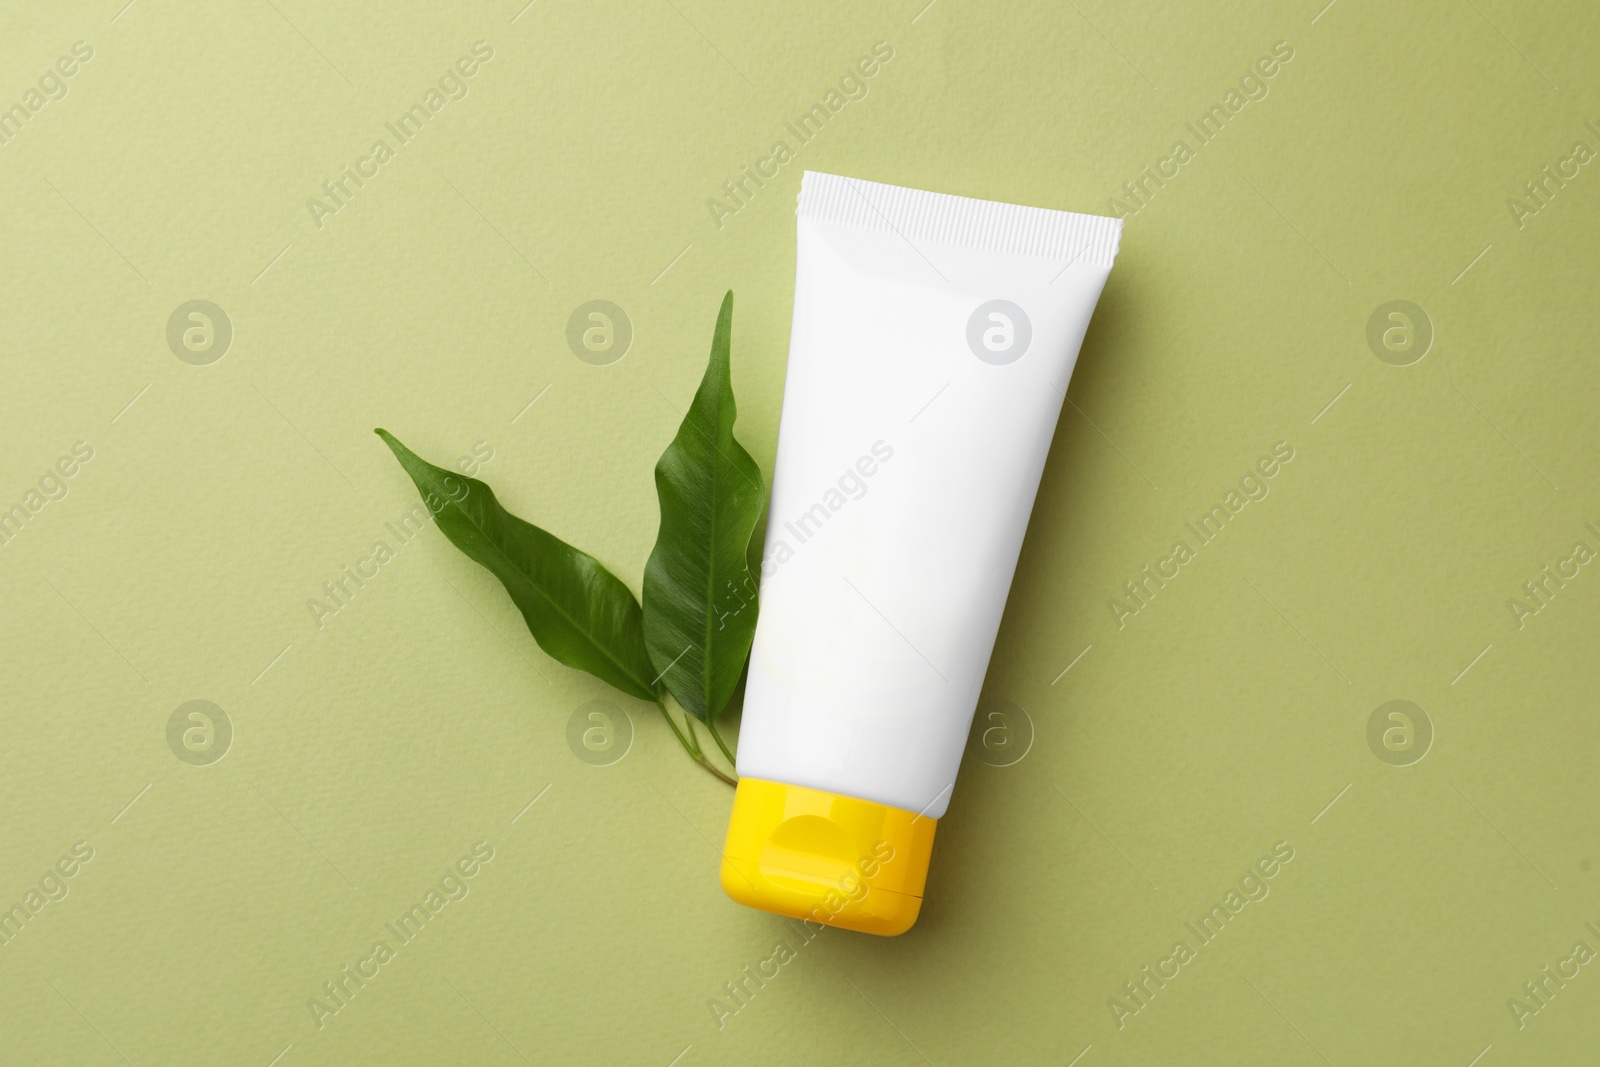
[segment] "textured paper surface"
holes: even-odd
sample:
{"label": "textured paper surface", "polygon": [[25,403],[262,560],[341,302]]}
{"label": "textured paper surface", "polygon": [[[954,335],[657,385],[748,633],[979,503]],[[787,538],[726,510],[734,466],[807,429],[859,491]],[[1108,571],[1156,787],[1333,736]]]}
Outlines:
{"label": "textured paper surface", "polygon": [[[1105,4],[707,4],[189,4],[111,1],[13,10],[0,37],[0,168],[5,387],[0,403],[0,508],[23,507],[0,550],[4,684],[0,906],[23,908],[0,948],[0,1060],[20,1064],[678,1063],[1477,1064],[1591,1062],[1600,1032],[1600,967],[1573,947],[1600,948],[1600,875],[1593,815],[1600,565],[1576,557],[1600,549],[1594,348],[1600,16],[1587,4]],[[417,497],[371,428],[382,424],[435,462],[469,458],[511,507],[602,558],[635,588],[656,532],[652,467],[699,380],[720,295],[732,286],[740,436],[770,476],[791,312],[794,196],[806,167],[963,195],[1080,211],[1128,210],[1121,254],[1083,348],[1001,631],[978,732],[939,835],[922,920],[897,941],[795,928],[724,899],[715,871],[731,793],[687,762],[655,713],[544,657],[499,589],[433,531],[396,535]],[[569,319],[592,300],[631,336],[622,359],[569,346]],[[597,709],[632,738],[596,755],[581,743]],[[1250,501],[1239,483],[1282,442],[1288,460]],[[197,299],[226,316],[228,347],[189,317]],[[323,589],[349,567],[372,575],[339,606]],[[323,990],[350,966],[373,974],[339,1003]],[[1208,544],[1187,529],[1216,505],[1229,517]],[[407,942],[388,929],[416,904],[428,920]],[[804,143],[790,128],[816,104],[828,118]],[[1208,942],[1189,929],[1219,904],[1226,922]],[[409,138],[389,131],[416,104]]]}

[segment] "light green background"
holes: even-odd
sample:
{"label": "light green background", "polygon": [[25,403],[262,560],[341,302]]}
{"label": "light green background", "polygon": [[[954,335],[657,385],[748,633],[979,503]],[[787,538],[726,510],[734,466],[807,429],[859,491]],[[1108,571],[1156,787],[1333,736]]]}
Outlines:
{"label": "light green background", "polygon": [[[1594,777],[1600,575],[1589,565],[1519,630],[1506,602],[1600,524],[1594,350],[1600,174],[1588,165],[1519,229],[1506,202],[1580,140],[1600,149],[1600,15],[1592,5],[1304,3],[826,4],[479,2],[449,5],[103,2],[13,6],[0,39],[0,105],[10,106],[78,39],[95,55],[0,153],[4,387],[0,397],[0,508],[17,502],[76,440],[95,456],[1,553],[0,903],[10,907],[78,840],[96,855],[0,954],[0,1060],[7,1064],[717,1063],[1440,1064],[1587,1064],[1600,1040],[1600,965],[1589,964],[1519,1031],[1506,1002],[1600,924]],[[985,691],[1032,718],[1033,747],[1010,768],[968,760],[938,839],[922,921],[894,941],[830,931],[803,945],[784,921],[729,903],[715,881],[730,792],[689,764],[649,707],[621,699],[637,728],[628,756],[608,768],[580,763],[564,740],[571,710],[609,691],[541,654],[498,587],[431,531],[402,548],[383,526],[412,508],[416,494],[370,428],[381,424],[436,461],[493,448],[484,476],[517,511],[593,552],[636,587],[656,529],[651,468],[698,381],[719,296],[733,286],[740,437],[771,475],[792,298],[794,199],[803,167],[1023,204],[1094,211],[1160,157],[1279,40],[1295,58],[1129,222],[1062,416]],[[1118,630],[1107,602],[1279,440],[1296,458],[1146,609]],[[470,888],[319,1031],[306,1004],[480,839],[496,851]],[[705,203],[881,39],[895,56],[772,184],[718,229]],[[320,231],[305,204],[480,39],[495,58]],[[1296,858],[1121,1030],[1107,1003],[1280,840]],[[566,349],[568,314],[596,297],[625,307],[637,336],[623,361],[596,368]],[[167,718],[188,699],[215,701],[237,730],[226,759],[190,767],[167,749]],[[1368,315],[1393,298],[1421,304],[1437,334],[1420,363],[1388,366],[1365,343]],[[166,347],[167,317],[192,298],[224,307],[236,333],[221,362],[191,367]],[[1421,762],[1392,767],[1367,747],[1368,716],[1391,698],[1420,704],[1437,734]],[[305,602],[382,538],[396,557],[319,631]],[[706,1002],[782,939],[798,957],[719,1030]]]}

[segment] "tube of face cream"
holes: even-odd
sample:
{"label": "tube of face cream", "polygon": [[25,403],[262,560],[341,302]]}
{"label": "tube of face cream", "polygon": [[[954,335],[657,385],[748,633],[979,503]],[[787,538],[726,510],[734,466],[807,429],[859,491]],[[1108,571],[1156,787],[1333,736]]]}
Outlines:
{"label": "tube of face cream", "polygon": [[791,343],[760,585],[760,612],[749,669],[737,763],[740,777],[721,869],[721,885],[736,902],[813,922],[891,936],[908,930],[919,914],[936,822],[946,811],[1049,448],[1079,347],[1119,247],[1118,219],[983,201],[807,171],[799,194],[796,285]]}

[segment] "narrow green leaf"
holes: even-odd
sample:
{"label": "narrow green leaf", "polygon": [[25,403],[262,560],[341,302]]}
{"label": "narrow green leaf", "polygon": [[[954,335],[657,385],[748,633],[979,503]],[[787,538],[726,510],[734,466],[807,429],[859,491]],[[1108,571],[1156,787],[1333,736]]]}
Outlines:
{"label": "narrow green leaf", "polygon": [[732,436],[736,410],[730,375],[730,350],[733,295],[730,290],[721,306],[705,375],[674,440],[659,459],[655,472],[661,517],[658,538],[646,568],[644,580],[644,630],[650,658],[671,693],[686,710],[705,723],[714,720],[729,701],[749,652],[756,622],[756,582],[746,555],[764,498],[763,476],[754,460]]}
{"label": "narrow green leaf", "polygon": [[595,676],[628,694],[654,703],[658,695],[644,637],[641,608],[631,591],[596,559],[503,509],[487,484],[425,462],[382,428],[374,431],[384,440],[416,485],[442,532],[459,550],[494,574],[506,588],[539,646],[555,660]]}

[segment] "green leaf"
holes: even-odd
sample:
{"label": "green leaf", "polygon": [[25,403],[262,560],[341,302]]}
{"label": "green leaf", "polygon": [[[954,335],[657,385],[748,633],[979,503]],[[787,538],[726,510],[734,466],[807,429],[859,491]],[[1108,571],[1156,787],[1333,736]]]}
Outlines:
{"label": "green leaf", "polygon": [[641,608],[631,591],[596,559],[503,509],[487,484],[426,462],[383,429],[376,430],[416,485],[441,530],[458,549],[494,574],[506,588],[539,646],[555,660],[595,676],[629,695],[654,703],[658,698],[655,676],[645,644]]}
{"label": "green leaf", "polygon": [[646,568],[644,580],[644,630],[651,661],[675,699],[702,722],[712,722],[729,701],[751,647],[756,620],[756,582],[746,555],[764,498],[763,476],[754,460],[733,437],[736,408],[730,377],[730,345],[733,295],[730,290],[721,306],[705,375],[677,434],[658,462],[655,473],[661,516],[658,538]]}

